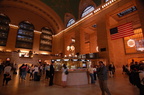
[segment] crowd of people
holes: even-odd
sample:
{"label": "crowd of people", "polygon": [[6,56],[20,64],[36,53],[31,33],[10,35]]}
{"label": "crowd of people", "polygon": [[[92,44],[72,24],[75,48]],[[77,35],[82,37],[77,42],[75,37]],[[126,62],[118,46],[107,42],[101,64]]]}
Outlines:
{"label": "crowd of people", "polygon": [[88,67],[88,71],[90,78],[90,82],[91,84],[95,84],[98,79],[98,82],[102,93],[102,95],[105,95],[106,92],[108,95],[112,95],[111,94],[108,88],[107,83],[108,77],[114,77],[115,69],[115,68],[114,64],[109,64],[108,67],[102,62],[104,61],[99,61],[99,64],[94,66],[95,65],[90,65],[89,69]]}
{"label": "crowd of people", "polygon": [[129,79],[129,81],[130,83],[138,88],[140,92],[140,95],[144,95],[144,64],[141,60],[140,62],[134,61],[134,60],[133,58],[129,65],[127,64],[122,66],[122,74],[124,74],[128,75]]}
{"label": "crowd of people", "polygon": [[49,80],[49,86],[52,86],[53,85],[53,81],[54,71],[53,63],[50,64],[40,65],[41,64],[37,65],[33,65],[33,64],[30,66],[26,64],[22,64],[19,69],[19,75],[22,80],[25,80],[27,73],[29,73],[29,78],[32,82],[32,80],[36,81],[40,81],[42,75],[45,75],[45,79],[48,80]]}
{"label": "crowd of people", "polygon": [[127,70],[126,69],[126,74],[128,74],[130,83],[135,86],[137,86],[138,90],[139,88],[140,94],[140,95],[144,95],[144,63],[135,61],[132,59],[132,63],[131,61],[129,68],[130,69],[126,68]]}
{"label": "crowd of people", "polygon": [[[10,62],[6,62],[6,63],[7,64],[3,65],[3,69],[1,71],[0,69],[1,73],[3,71],[4,76],[3,79],[3,85],[7,85],[10,80],[11,80],[11,76],[10,74],[11,70],[13,70],[13,74],[19,74],[19,78],[22,80],[26,80],[27,76],[26,78],[27,75],[31,81],[40,81],[42,75],[43,76],[46,78],[44,79],[49,81],[48,85],[51,86],[53,85],[54,72],[54,68],[53,63],[49,64],[45,64],[31,65],[23,64],[18,68],[17,64],[10,65],[12,64]],[[115,76],[115,69],[116,69],[113,63],[112,63],[107,66],[101,61],[99,61],[99,64],[94,66],[95,65],[90,65],[89,69],[88,67],[87,69],[89,76],[90,82],[91,84],[95,84],[97,80],[98,80],[100,88],[102,92],[102,95],[105,95],[106,92],[108,95],[112,95],[111,94],[108,88],[107,83],[108,77],[110,77],[110,78]],[[144,95],[144,64],[141,62],[139,62],[139,63],[133,60],[132,61],[130,64],[130,66],[126,65],[123,65],[122,67],[123,71],[122,74],[126,74],[129,76],[129,80],[131,84],[138,87],[140,91],[140,95]],[[64,63],[61,69],[62,73],[62,77],[61,79],[63,88],[67,86],[67,84],[68,68],[67,67]]]}
{"label": "crowd of people", "polygon": [[[91,81],[90,82],[91,84],[95,84],[96,80],[97,80],[97,76],[100,66],[101,65],[97,65],[93,66],[95,65],[90,65],[89,69],[88,67],[88,72],[90,76]],[[114,77],[115,71],[115,67],[113,63],[112,63],[108,65],[107,68],[107,72],[109,77]]]}
{"label": "crowd of people", "polygon": [[15,74],[19,74],[19,78],[20,80],[24,80],[25,82],[26,78],[30,80],[31,81],[40,81],[41,76],[45,76],[45,79],[49,81],[48,84],[50,86],[54,85],[53,84],[54,69],[53,64],[54,63],[48,64],[40,64],[34,65],[22,64],[19,68],[17,64],[10,63],[10,61],[5,61],[7,62],[2,62],[4,63],[0,64],[1,69],[0,67],[0,74],[3,73],[3,81],[2,85],[5,86],[3,85],[8,85],[8,83],[11,79],[11,71],[15,76]]}

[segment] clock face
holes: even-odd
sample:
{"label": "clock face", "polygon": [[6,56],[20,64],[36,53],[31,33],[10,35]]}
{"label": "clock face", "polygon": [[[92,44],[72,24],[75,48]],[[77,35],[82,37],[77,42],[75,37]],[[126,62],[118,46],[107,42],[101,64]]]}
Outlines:
{"label": "clock face", "polygon": [[72,51],[76,49],[75,48],[74,46],[71,46],[71,49]]}
{"label": "clock face", "polygon": [[135,45],[135,41],[133,39],[129,39],[127,42],[127,45],[130,47],[134,47]]}
{"label": "clock face", "polygon": [[70,49],[70,46],[67,46],[67,51],[71,50]]}

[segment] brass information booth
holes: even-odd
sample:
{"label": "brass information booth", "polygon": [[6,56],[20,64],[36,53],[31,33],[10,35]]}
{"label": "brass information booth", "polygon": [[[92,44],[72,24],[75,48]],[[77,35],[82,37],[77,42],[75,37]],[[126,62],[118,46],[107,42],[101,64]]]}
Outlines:
{"label": "brass information booth", "polygon": [[61,69],[63,64],[66,64],[68,68],[69,73],[68,76],[67,81],[67,85],[83,85],[88,84],[88,79],[87,68],[89,65],[89,60],[83,59],[68,59],[64,58],[66,59],[55,59],[55,71],[54,80],[54,84],[59,85],[61,85],[61,79],[62,73]]}

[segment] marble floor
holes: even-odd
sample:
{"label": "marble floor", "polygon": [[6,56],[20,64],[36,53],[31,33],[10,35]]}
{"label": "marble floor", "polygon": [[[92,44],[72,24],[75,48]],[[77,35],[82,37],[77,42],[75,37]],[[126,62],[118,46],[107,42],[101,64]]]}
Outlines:
{"label": "marble floor", "polygon": [[[12,75],[12,79],[7,86],[2,86],[2,80],[3,76],[4,75],[0,74],[0,83],[1,81],[0,90],[0,95],[101,95],[101,93],[98,82],[94,83],[96,84],[92,84],[77,86],[69,86],[65,88],[62,87],[57,85],[49,86],[48,85],[48,81],[45,80],[43,76],[40,81],[30,81],[28,77],[27,78],[25,81],[19,79],[18,75]],[[108,79],[108,86],[110,91],[112,95],[139,95],[139,90],[134,86],[129,83],[128,76],[121,73],[121,69],[118,69],[117,68],[115,77],[111,78]]]}

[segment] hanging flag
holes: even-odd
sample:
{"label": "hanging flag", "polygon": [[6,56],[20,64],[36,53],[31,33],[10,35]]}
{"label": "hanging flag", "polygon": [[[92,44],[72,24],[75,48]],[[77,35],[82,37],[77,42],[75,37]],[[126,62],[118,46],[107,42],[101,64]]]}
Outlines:
{"label": "hanging flag", "polygon": [[129,36],[134,35],[133,26],[132,28],[132,23],[130,22],[125,24],[124,24],[114,28],[110,29],[111,39],[113,40],[118,39]]}

